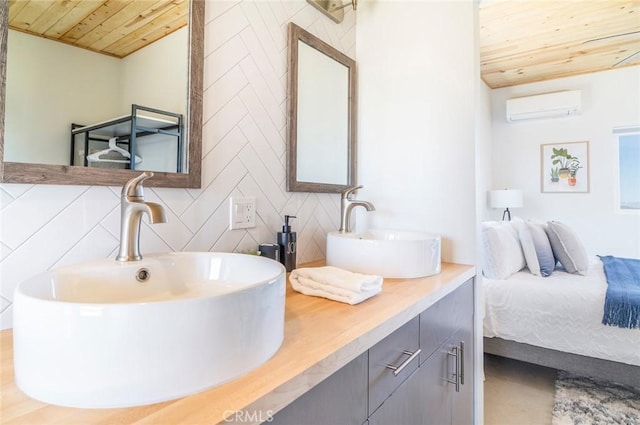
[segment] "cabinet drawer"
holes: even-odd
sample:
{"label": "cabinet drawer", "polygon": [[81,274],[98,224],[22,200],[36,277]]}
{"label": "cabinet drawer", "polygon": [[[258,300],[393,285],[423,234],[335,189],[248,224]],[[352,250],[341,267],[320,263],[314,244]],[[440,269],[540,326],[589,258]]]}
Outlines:
{"label": "cabinet drawer", "polygon": [[419,349],[419,317],[416,317],[378,343],[369,350],[369,415],[371,415],[394,390],[418,368],[420,354],[415,352]]}
{"label": "cabinet drawer", "polygon": [[424,362],[439,347],[460,328],[471,326],[473,319],[473,279],[470,279],[454,291],[420,314],[420,334],[421,362]]}

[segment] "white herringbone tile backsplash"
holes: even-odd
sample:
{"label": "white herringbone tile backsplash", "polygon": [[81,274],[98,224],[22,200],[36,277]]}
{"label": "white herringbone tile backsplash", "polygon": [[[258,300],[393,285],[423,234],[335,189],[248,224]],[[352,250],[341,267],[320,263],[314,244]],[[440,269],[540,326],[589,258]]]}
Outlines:
{"label": "white herringbone tile backsplash", "polygon": [[[256,248],[259,243],[274,242],[284,214],[296,215],[293,226],[298,235],[298,263],[325,258],[326,232],[339,228],[339,199],[337,195],[286,192],[286,144],[287,25],[291,20],[355,59],[355,15],[350,9],[339,26],[323,16],[304,0],[232,1],[214,1],[206,2],[203,141],[203,172],[201,189],[145,189],[146,199],[163,204],[168,214],[169,223],[142,226],[141,252],[174,251],[243,251]],[[0,324],[2,329],[12,327],[11,302],[15,285],[29,277],[55,267],[89,259],[116,256],[119,236],[119,187],[68,186],[2,184],[0,188]],[[254,196],[257,201],[257,228],[228,231],[228,199],[233,196]]]}

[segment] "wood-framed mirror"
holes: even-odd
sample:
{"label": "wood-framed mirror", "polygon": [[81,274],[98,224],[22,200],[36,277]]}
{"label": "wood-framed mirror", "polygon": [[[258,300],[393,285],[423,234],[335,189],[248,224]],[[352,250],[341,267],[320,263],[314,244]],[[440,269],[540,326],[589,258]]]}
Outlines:
{"label": "wood-framed mirror", "polygon": [[[202,109],[204,33],[204,22],[205,0],[189,0],[188,11],[188,27],[187,82],[185,89],[186,105],[186,115],[183,126],[186,134],[184,142],[184,164],[182,173],[172,172],[154,171],[154,177],[148,181],[148,186],[183,188],[199,188],[201,183]],[[5,113],[7,86],[7,62],[9,7],[8,0],[0,0],[0,183],[56,184],[67,185],[99,185],[120,186],[142,171],[127,169],[93,168],[81,166],[29,163],[4,161],[5,153]],[[154,69],[150,72],[161,72],[161,69]]]}
{"label": "wood-framed mirror", "polygon": [[288,92],[287,190],[293,192],[315,192],[338,193],[349,187],[356,186],[356,155],[357,149],[356,126],[356,65],[355,61],[307,31],[289,22],[289,57]]}

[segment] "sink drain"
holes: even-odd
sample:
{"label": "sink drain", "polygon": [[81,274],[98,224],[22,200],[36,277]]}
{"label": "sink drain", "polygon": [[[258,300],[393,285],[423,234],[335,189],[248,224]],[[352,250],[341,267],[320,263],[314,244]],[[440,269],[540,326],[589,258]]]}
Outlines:
{"label": "sink drain", "polygon": [[145,282],[150,278],[150,274],[149,270],[145,268],[140,268],[136,273],[136,280],[140,282]]}

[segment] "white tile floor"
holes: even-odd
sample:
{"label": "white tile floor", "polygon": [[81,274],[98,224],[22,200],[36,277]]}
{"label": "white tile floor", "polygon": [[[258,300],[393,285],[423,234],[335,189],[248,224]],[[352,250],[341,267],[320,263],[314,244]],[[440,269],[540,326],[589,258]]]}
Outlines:
{"label": "white tile floor", "polygon": [[491,355],[485,355],[484,420],[484,425],[551,425],[551,413],[553,408],[555,388],[556,370]]}

